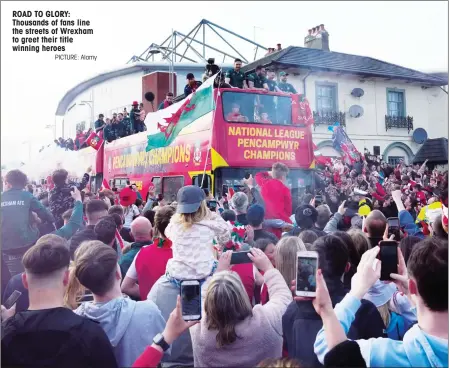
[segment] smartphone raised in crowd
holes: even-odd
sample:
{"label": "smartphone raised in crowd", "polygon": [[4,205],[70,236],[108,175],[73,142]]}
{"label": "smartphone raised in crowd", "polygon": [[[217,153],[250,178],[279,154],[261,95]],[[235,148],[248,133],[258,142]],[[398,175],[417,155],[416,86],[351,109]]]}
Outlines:
{"label": "smartphone raised in crowd", "polygon": [[398,273],[398,243],[395,241],[382,241],[379,243],[380,251],[377,257],[381,262],[381,271],[380,280],[385,281],[393,280],[390,276],[391,273]]}
{"label": "smartphone raised in crowd", "polygon": [[312,297],[316,297],[316,273],[318,265],[318,253],[313,251],[302,251],[297,253],[297,264],[296,287],[296,296]]}
{"label": "smartphone raised in crowd", "polygon": [[186,321],[194,321],[201,320],[201,286],[199,280],[182,280],[180,289],[181,299],[182,318]]}
{"label": "smartphone raised in crowd", "polygon": [[396,241],[400,241],[400,223],[399,218],[395,217],[391,217],[387,219],[388,227],[388,237],[391,237],[389,236],[394,235],[394,240]]}
{"label": "smartphone raised in crowd", "polygon": [[6,309],[9,309],[15,304],[22,294],[20,291],[16,290],[15,290],[5,302],[4,304],[3,304]]}
{"label": "smartphone raised in crowd", "polygon": [[252,262],[248,255],[251,252],[249,251],[241,251],[239,252],[233,252],[231,256],[231,260],[230,263],[231,265],[235,264],[239,264],[250,263]]}

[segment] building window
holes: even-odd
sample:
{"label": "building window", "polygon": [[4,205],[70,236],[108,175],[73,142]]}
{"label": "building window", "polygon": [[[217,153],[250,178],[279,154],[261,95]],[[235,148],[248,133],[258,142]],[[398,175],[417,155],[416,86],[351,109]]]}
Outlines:
{"label": "building window", "polygon": [[316,110],[321,114],[326,114],[335,112],[338,110],[337,105],[337,84],[325,83],[316,83]]}
{"label": "building window", "polygon": [[405,160],[405,156],[388,156],[388,163],[393,166],[397,166],[401,161],[402,159],[403,161]]}
{"label": "building window", "polygon": [[387,89],[387,115],[394,117],[405,117],[405,91],[401,90],[391,89]]}

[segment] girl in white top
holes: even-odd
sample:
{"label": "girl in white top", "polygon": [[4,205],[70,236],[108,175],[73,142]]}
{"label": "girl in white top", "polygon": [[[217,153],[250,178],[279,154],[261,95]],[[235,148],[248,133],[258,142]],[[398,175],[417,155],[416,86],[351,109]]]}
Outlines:
{"label": "girl in white top", "polygon": [[125,218],[123,227],[129,229],[134,218],[140,215],[140,212],[138,208],[135,204],[133,204],[129,206],[122,206],[124,211],[124,218]]}
{"label": "girl in white top", "polygon": [[219,214],[210,211],[207,207],[204,191],[200,188],[196,186],[187,186],[180,189],[177,196],[177,213],[172,217],[170,222],[165,231],[166,236],[172,241],[173,258],[168,261],[166,268],[167,276],[171,279],[180,280],[191,279],[202,280],[211,275],[216,266],[217,262],[215,255],[213,243],[215,239],[219,245],[224,246],[231,238],[231,225],[225,222]]}

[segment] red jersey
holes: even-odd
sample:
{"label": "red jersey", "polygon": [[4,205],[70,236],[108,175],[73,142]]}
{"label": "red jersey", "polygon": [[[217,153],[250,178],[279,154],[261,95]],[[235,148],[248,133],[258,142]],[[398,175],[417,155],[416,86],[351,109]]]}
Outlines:
{"label": "red jersey", "polygon": [[255,283],[255,279],[254,275],[253,264],[251,263],[248,263],[244,264],[239,264],[235,265],[232,267],[232,271],[236,272],[240,277],[244,287],[248,295],[251,304],[253,303]]}
{"label": "red jersey", "polygon": [[155,240],[153,244],[142,248],[139,252],[136,257],[135,265],[138,279],[139,288],[141,300],[146,300],[149,292],[158,279],[166,273],[166,265],[169,259],[173,257],[171,246],[172,246],[172,242],[168,239],[161,240],[160,238]]}
{"label": "red jersey", "polygon": [[292,212],[292,202],[291,193],[288,187],[283,184],[280,180],[274,179],[266,172],[261,172],[256,174],[255,178],[256,182],[261,188],[261,194],[265,202],[265,219],[280,219],[291,224],[290,216]]}

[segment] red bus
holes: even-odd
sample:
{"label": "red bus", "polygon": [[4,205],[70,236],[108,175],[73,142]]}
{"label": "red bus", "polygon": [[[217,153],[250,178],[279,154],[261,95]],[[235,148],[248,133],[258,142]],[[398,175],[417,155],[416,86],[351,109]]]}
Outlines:
{"label": "red bus", "polygon": [[[156,195],[162,194],[167,201],[175,200],[177,192],[182,186],[194,184],[207,188],[218,198],[231,186],[236,190],[241,189],[242,179],[247,175],[270,170],[273,163],[280,162],[285,163],[290,169],[288,183],[292,191],[293,205],[297,204],[295,200],[307,189],[313,189],[314,184],[313,177],[314,159],[311,126],[312,120],[308,103],[301,95],[229,88],[215,89],[208,98],[213,98],[213,110],[196,115],[164,146],[147,148],[155,135],[145,132],[119,139],[105,145],[104,154],[103,176],[112,188],[120,189],[134,182],[146,200],[149,187],[154,186]],[[163,123],[171,116],[182,116],[195,108],[199,109],[202,102],[194,101],[195,96],[190,96],[192,101],[181,101],[163,110],[148,114],[145,122],[150,131],[157,126],[170,130]],[[194,95],[201,93],[199,88]]]}

